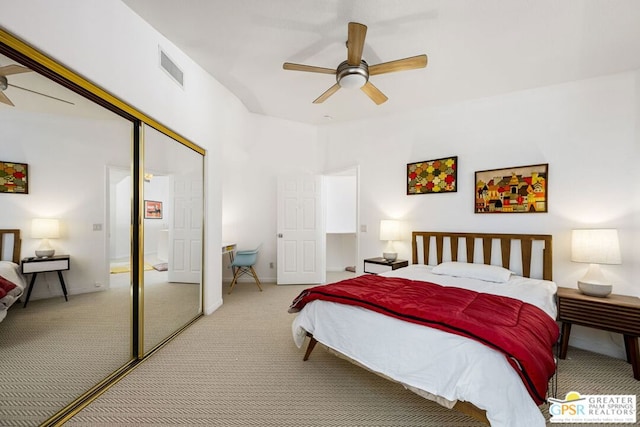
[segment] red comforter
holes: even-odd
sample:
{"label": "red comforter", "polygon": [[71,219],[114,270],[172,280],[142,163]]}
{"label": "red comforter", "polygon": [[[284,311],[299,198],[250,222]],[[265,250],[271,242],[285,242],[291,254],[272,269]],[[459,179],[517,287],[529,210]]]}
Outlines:
{"label": "red comforter", "polygon": [[537,307],[516,299],[477,292],[460,288],[446,287],[432,283],[372,275],[364,275],[328,285],[318,286],[304,290],[292,303],[288,312],[298,312],[308,303],[317,299],[359,306],[403,320],[431,327],[473,339],[502,352],[521,377],[531,396],[538,405],[545,401],[548,381],[556,370],[552,348],[559,335],[557,324],[550,316]]}

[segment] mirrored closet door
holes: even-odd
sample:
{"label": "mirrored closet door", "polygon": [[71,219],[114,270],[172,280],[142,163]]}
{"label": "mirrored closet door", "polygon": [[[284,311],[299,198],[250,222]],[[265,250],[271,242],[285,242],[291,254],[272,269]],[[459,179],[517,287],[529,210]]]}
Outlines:
{"label": "mirrored closet door", "polygon": [[[0,30],[0,184],[15,178],[19,180],[0,187],[0,230],[20,230],[21,246],[18,259],[3,256],[0,266],[11,268],[24,292],[0,313],[0,357],[5,371],[0,379],[0,425],[57,425],[116,379],[124,375],[150,352],[202,314],[203,150],[135,110],[105,93],[84,80]],[[55,251],[51,268],[41,269],[37,274],[20,272],[25,262],[42,263],[35,253],[43,237],[36,229],[34,219],[56,220],[57,230],[48,241]],[[27,176],[5,178],[11,164],[18,164]]]}
{"label": "mirrored closet door", "polygon": [[144,315],[144,352],[146,353],[169,336],[202,313],[201,285],[202,281],[203,215],[203,156],[146,124],[143,128],[144,150],[144,244],[145,266],[143,289]]}
{"label": "mirrored closet door", "polygon": [[[52,259],[52,269],[59,262],[67,262],[59,277],[56,270],[25,274],[20,277],[26,291],[6,312],[6,316],[0,323],[0,357],[4,372],[0,381],[3,396],[0,403],[0,424],[25,420],[38,425],[132,360],[131,279],[129,274],[112,275],[107,260],[110,253],[117,253],[123,265],[131,265],[131,204],[132,122],[83,97],[4,55],[0,55],[0,70],[16,71],[5,77],[8,83],[0,109],[0,161],[26,164],[27,192],[0,192],[1,229],[20,229],[22,241],[21,259],[35,257],[41,239],[35,234],[36,219],[55,219],[58,229],[55,238],[48,239],[57,256],[69,256],[65,261]],[[121,221],[112,223],[109,219],[118,212],[122,213]],[[26,301],[28,285],[33,289]],[[65,301],[63,283],[68,295]],[[37,268],[43,263],[32,263]]]}

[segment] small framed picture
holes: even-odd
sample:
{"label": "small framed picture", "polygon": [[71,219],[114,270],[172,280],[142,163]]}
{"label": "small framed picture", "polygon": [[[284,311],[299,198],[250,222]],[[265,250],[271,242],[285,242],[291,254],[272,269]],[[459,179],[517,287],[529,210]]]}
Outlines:
{"label": "small framed picture", "polygon": [[144,219],[162,219],[162,209],[163,209],[161,201],[157,201],[145,200],[144,203]]}
{"label": "small framed picture", "polygon": [[548,211],[548,164],[539,164],[481,171],[475,171],[475,213],[543,213]]}
{"label": "small framed picture", "polygon": [[407,195],[438,193],[457,192],[457,178],[458,160],[456,156],[445,158],[425,161],[407,164]]}
{"label": "small framed picture", "polygon": [[5,161],[0,161],[0,193],[28,194],[28,165],[24,163],[9,162]]}

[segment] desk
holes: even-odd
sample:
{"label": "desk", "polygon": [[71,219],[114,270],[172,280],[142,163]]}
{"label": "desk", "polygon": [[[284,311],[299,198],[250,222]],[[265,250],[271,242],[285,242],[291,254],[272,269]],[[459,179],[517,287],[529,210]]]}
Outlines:
{"label": "desk", "polygon": [[68,301],[67,295],[67,291],[62,272],[70,269],[70,255],[58,255],[45,258],[26,258],[21,261],[21,269],[23,274],[32,274],[26,299],[23,308],[26,308],[35,284],[36,278],[38,273],[51,272],[55,271],[57,273],[62,290],[64,295],[65,301]]}
{"label": "desk", "polygon": [[223,242],[222,247],[222,255],[227,254],[229,255],[230,263],[233,262],[234,256],[234,254],[236,250],[236,244],[234,243],[227,243]]}

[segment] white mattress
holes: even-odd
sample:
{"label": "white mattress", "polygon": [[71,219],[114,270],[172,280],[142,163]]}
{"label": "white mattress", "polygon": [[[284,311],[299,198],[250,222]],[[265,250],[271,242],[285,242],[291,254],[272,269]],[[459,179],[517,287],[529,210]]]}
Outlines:
{"label": "white mattress", "polygon": [[[303,345],[307,330],[318,341],[371,370],[401,383],[411,390],[427,398],[438,396],[437,402],[451,408],[457,400],[469,402],[486,411],[491,426],[545,426],[545,419],[528,392],[521,379],[502,354],[478,342],[438,330],[406,322],[358,307],[323,301],[313,301],[305,306],[295,319],[292,326],[294,341],[299,348]],[[555,283],[551,282],[514,276],[506,283],[496,283],[438,275],[430,273],[430,267],[415,265],[387,273],[385,275],[426,281],[517,298],[537,306],[555,318]]]}

